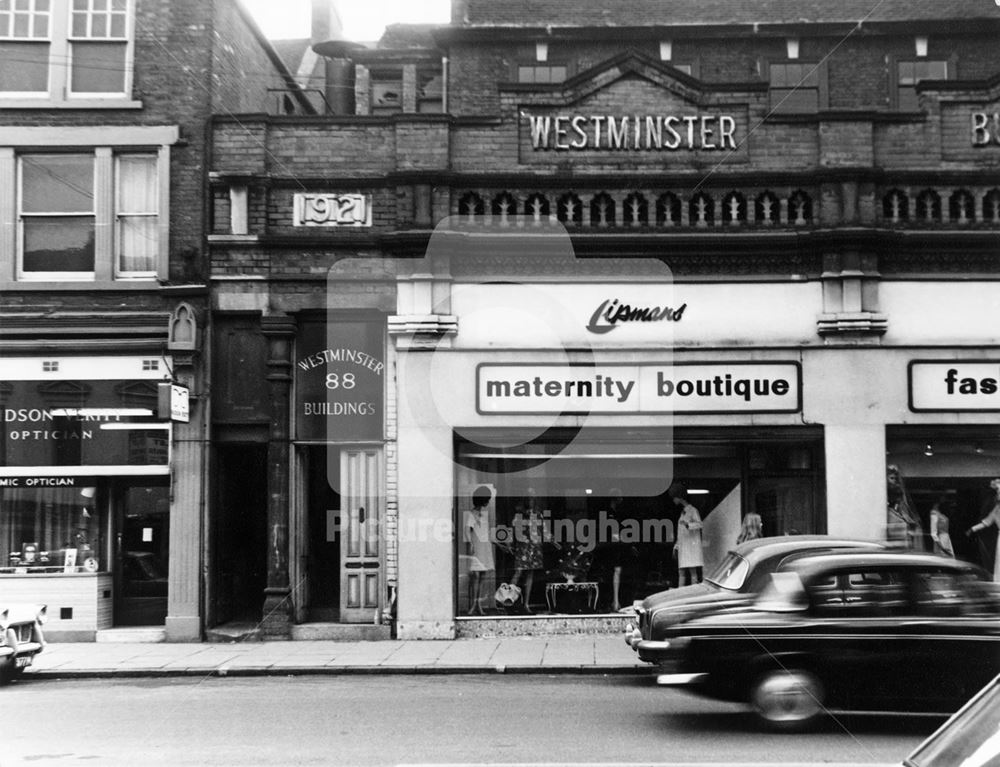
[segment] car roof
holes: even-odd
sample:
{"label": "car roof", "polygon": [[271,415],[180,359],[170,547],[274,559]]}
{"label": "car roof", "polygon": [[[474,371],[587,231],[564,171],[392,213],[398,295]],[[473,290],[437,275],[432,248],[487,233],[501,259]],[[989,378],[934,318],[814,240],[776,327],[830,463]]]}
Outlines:
{"label": "car roof", "polygon": [[831,547],[840,548],[885,548],[885,543],[873,540],[844,538],[825,535],[785,535],[760,538],[740,544],[733,551],[748,559],[756,559],[798,551],[813,549],[823,550]]}
{"label": "car roof", "polygon": [[855,550],[848,552],[818,552],[814,555],[804,556],[788,563],[785,569],[797,571],[801,576],[806,577],[820,571],[860,565],[872,567],[921,567],[942,568],[958,571],[986,572],[977,565],[967,562],[933,554],[907,551],[879,550]]}

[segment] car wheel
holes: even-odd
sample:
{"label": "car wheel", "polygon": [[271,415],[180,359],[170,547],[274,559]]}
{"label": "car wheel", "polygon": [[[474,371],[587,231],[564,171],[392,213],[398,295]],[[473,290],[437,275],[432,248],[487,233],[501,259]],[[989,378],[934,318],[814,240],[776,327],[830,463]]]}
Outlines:
{"label": "car wheel", "polygon": [[769,728],[785,731],[802,730],[814,721],[823,711],[823,688],[819,680],[811,672],[795,669],[791,670],[775,669],[763,673],[756,681],[751,692],[751,702],[755,712]]}

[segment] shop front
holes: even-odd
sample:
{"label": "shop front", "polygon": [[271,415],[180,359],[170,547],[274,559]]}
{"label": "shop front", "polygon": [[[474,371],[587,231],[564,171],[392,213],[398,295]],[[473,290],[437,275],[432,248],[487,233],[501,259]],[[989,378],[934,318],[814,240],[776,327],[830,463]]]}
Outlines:
{"label": "shop front", "polygon": [[168,379],[169,359],[157,357],[6,357],[0,364],[0,408],[3,412],[0,475],[0,585],[7,600],[46,603],[49,609],[48,633],[54,638],[92,640],[100,630],[128,626],[165,626],[168,612],[171,509],[170,497],[171,423],[158,415],[160,383]]}

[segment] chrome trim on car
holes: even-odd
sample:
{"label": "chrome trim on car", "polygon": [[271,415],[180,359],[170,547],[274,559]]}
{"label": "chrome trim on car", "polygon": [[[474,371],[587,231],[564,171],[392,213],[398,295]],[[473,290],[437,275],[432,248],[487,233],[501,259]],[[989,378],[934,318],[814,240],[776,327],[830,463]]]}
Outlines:
{"label": "chrome trim on car", "polygon": [[666,651],[670,646],[670,642],[666,640],[642,640],[637,643],[636,648],[639,651]]}
{"label": "chrome trim on car", "polygon": [[666,686],[682,686],[692,684],[700,681],[709,675],[705,672],[699,673],[683,673],[663,674],[657,675],[656,680],[657,685]]}

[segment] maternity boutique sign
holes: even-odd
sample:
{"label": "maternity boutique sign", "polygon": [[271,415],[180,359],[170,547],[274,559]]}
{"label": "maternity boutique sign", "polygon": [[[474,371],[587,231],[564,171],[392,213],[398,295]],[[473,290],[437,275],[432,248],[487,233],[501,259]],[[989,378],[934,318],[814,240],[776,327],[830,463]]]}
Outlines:
{"label": "maternity boutique sign", "polygon": [[296,437],[302,440],[378,440],[382,438],[384,410],[384,326],[379,322],[317,322],[303,322],[297,341],[297,357],[295,367],[295,389]]}
{"label": "maternity boutique sign", "polygon": [[914,361],[910,363],[908,372],[910,409],[915,412],[924,411],[1000,411],[1000,360],[953,361]]}
{"label": "maternity boutique sign", "polygon": [[503,364],[480,364],[477,369],[477,409],[480,414],[587,414],[592,413],[625,414],[796,412],[801,409],[801,376],[798,362],[776,363],[733,363],[565,365]]}

